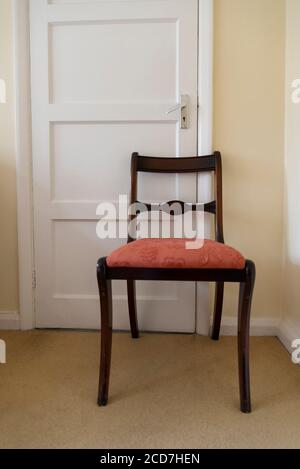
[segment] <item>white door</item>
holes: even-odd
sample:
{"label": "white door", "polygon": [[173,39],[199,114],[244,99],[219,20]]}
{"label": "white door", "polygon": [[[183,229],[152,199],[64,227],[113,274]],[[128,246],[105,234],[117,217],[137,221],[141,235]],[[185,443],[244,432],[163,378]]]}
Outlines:
{"label": "white door", "polygon": [[[130,158],[133,151],[156,156],[191,156],[197,153],[197,0],[92,0],[31,0],[32,111],[33,115],[33,161],[37,327],[100,328],[99,304],[95,270],[96,260],[127,241],[124,240],[99,240],[96,235],[96,207],[100,201],[117,201],[120,194],[128,194],[130,185]],[[182,283],[147,282],[139,283],[137,292],[139,325],[142,330],[194,332],[195,328],[195,283]],[[141,178],[139,200],[196,200],[196,178],[192,175],[147,175]],[[125,282],[114,282],[114,329],[129,329]],[[187,130],[180,130],[178,111],[167,115],[168,109],[178,103],[182,94],[189,96],[189,121]]]}

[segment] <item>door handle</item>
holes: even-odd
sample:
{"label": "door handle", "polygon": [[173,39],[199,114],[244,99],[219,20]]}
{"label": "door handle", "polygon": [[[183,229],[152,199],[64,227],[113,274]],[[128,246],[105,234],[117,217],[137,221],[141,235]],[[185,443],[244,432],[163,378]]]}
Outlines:
{"label": "door handle", "polygon": [[167,115],[178,110],[179,108],[180,110],[181,104],[177,104],[168,109],[168,111],[166,111],[166,113]]}
{"label": "door handle", "polygon": [[166,115],[168,115],[178,110],[180,110],[180,128],[186,130],[184,129],[188,129],[188,116],[189,100],[189,96],[187,95],[181,95],[181,99],[179,103],[173,106],[166,111]]}

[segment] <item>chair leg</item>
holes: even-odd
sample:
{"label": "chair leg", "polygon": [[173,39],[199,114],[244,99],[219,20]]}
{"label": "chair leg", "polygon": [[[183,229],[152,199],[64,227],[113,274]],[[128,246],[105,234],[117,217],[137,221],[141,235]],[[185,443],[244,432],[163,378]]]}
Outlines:
{"label": "chair leg", "polygon": [[134,280],[127,280],[128,303],[129,312],[130,324],[132,338],[135,339],[139,338],[138,322],[137,317],[136,296],[136,285]]}
{"label": "chair leg", "polygon": [[239,373],[240,399],[240,408],[243,413],[251,413],[250,381],[249,364],[249,340],[250,318],[252,297],[255,281],[255,264],[251,261],[247,261],[246,266],[246,282],[240,284],[239,304],[238,321],[238,351]]}
{"label": "chair leg", "polygon": [[100,369],[99,387],[98,396],[98,406],[106,406],[108,399],[109,382],[110,372],[111,354],[112,340],[112,295],[111,280],[106,279],[106,262],[105,257],[99,260],[97,267],[97,276],[99,289],[101,310],[101,346]]}
{"label": "chair leg", "polygon": [[216,282],[215,291],[214,309],[213,322],[211,335],[211,339],[216,341],[219,340],[219,336],[221,323],[223,305],[224,287],[224,282]]}

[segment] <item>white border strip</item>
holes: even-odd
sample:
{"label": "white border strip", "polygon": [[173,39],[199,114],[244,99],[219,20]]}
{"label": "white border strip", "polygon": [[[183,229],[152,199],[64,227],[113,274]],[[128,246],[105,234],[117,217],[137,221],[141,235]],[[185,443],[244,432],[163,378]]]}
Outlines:
{"label": "white border strip", "polygon": [[[199,14],[198,21],[198,29],[199,33],[198,42],[198,155],[206,155],[212,153],[213,118],[213,0],[198,0],[198,10]],[[209,296],[210,294],[209,283],[197,283],[196,290],[196,333],[201,335],[208,336],[210,325],[210,305]],[[211,176],[206,174],[202,174],[198,176],[198,184],[197,195],[198,201],[207,201],[211,200]],[[209,237],[211,233],[204,233]]]}
{"label": "white border strip", "polygon": [[29,39],[30,35],[29,30],[29,4],[28,0],[14,0],[13,5],[14,51],[15,105],[16,151],[17,193],[18,250],[19,258],[19,287],[20,321],[21,329],[33,329],[35,326],[34,303],[34,293],[32,287],[32,277],[34,268],[33,249],[33,227],[32,180],[31,123],[30,65]]}
{"label": "white border strip", "polygon": [[198,150],[200,155],[212,154],[213,126],[213,47],[214,43],[213,36],[214,15],[213,0],[199,0],[199,16],[198,61],[198,87],[199,107],[198,111],[199,115],[198,122]]}

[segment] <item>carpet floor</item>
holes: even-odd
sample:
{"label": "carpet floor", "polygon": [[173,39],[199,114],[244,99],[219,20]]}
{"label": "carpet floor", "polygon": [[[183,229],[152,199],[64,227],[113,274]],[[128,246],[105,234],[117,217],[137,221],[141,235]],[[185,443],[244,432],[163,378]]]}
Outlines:
{"label": "carpet floor", "polygon": [[252,400],[253,414],[243,414],[239,411],[236,342],[236,338],[224,337],[218,343],[204,337],[183,335],[145,334],[137,341],[130,340],[129,334],[115,333],[113,337],[113,352],[110,397],[109,406],[100,409],[96,404],[99,357],[99,334],[95,332],[37,331],[26,332],[0,331],[0,338],[5,340],[7,345],[7,363],[0,366],[0,448],[226,448],[300,448],[300,368],[292,363],[288,354],[276,338],[251,338]]}

